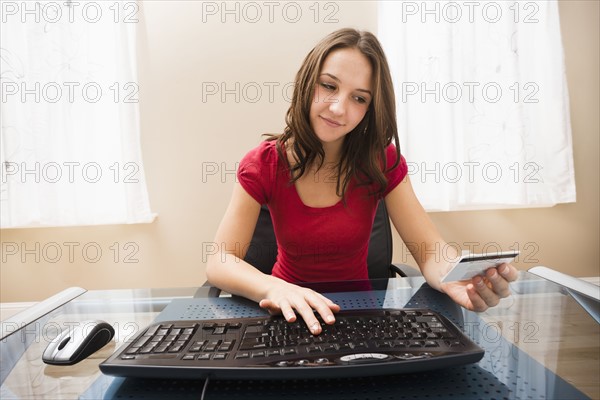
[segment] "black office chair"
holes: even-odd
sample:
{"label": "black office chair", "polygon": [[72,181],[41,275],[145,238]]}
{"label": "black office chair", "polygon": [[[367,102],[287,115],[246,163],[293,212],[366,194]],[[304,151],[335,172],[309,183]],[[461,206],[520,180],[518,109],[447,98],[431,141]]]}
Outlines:
{"label": "black office chair", "polygon": [[[373,279],[394,277],[396,274],[403,277],[421,275],[417,269],[403,264],[392,264],[392,236],[390,219],[383,199],[378,206],[370,239],[367,262],[369,278]],[[268,206],[262,205],[257,223],[251,242],[244,260],[266,274],[270,274],[277,258],[277,244]]]}

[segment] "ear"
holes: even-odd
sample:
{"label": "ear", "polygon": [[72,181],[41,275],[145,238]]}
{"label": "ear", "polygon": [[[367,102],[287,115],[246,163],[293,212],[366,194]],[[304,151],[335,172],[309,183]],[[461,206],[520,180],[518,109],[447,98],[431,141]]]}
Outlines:
{"label": "ear", "polygon": [[366,134],[369,126],[370,120],[371,109],[370,106],[363,118],[363,119],[359,125],[361,127],[360,130],[361,134]]}

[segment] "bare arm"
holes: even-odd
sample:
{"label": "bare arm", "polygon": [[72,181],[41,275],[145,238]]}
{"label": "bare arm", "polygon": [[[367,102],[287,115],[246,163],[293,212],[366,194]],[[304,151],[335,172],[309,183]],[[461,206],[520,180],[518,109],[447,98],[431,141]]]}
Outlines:
{"label": "bare arm", "polygon": [[217,231],[215,241],[218,251],[208,258],[206,272],[208,281],[213,285],[232,294],[239,295],[258,302],[260,306],[267,309],[272,313],[282,313],[286,319],[291,322],[297,319],[294,310],[300,313],[307,324],[315,334],[320,333],[321,328],[313,312],[314,307],[328,324],[335,321],[332,311],[338,311],[339,307],[323,296],[309,289],[299,287],[272,276],[264,274],[243,260],[252,238],[260,210],[260,204],[249,195],[240,185],[236,184],[228,207]]}
{"label": "bare arm", "polygon": [[487,270],[485,278],[475,277],[468,281],[446,283],[442,284],[441,279],[451,267],[459,255],[457,250],[446,243],[443,239],[416,197],[408,176],[393,190],[385,198],[386,205],[392,221],[396,229],[411,252],[429,285],[448,294],[457,303],[471,310],[483,311],[489,307],[498,304],[500,298],[510,295],[508,282],[516,279],[518,273],[514,266],[507,264]]}
{"label": "bare arm", "polygon": [[451,262],[458,256],[458,252],[446,243],[416,197],[408,176],[391,192],[384,199],[393,224],[417,263],[428,283],[433,287],[440,290],[440,280],[451,266]]}
{"label": "bare arm", "polygon": [[208,282],[230,293],[242,296],[258,302],[265,297],[268,285],[273,283],[269,276],[262,273],[243,260],[251,240],[256,224],[260,210],[260,206],[240,185],[236,184],[228,207],[217,231],[214,242],[218,250],[208,258],[206,271]]}

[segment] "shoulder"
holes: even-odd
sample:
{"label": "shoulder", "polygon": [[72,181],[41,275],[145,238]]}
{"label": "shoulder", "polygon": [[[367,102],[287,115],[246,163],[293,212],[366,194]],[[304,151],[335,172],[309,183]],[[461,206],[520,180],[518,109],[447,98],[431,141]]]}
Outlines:
{"label": "shoulder", "polygon": [[278,162],[277,142],[273,140],[262,142],[246,153],[240,162],[237,173],[238,180],[244,189],[261,204],[266,204],[270,199],[273,185],[276,181]]}
{"label": "shoulder", "polygon": [[400,157],[400,159],[396,167],[398,168],[406,174],[407,170],[407,163],[404,157],[398,150],[396,146],[392,143],[386,147],[386,169],[385,167],[386,172],[391,170],[394,166],[396,164],[396,160]]}
{"label": "shoulder", "polygon": [[259,174],[268,171],[274,171],[277,169],[279,157],[277,149],[277,141],[273,140],[268,141],[263,141],[246,153],[240,162],[239,167],[240,171],[255,171]]}
{"label": "shoulder", "polygon": [[266,164],[277,163],[278,158],[278,154],[276,146],[277,141],[273,140],[265,140],[260,143],[255,147],[246,153],[242,160],[242,161],[255,163],[262,164]]}
{"label": "shoulder", "polygon": [[[408,173],[408,168],[406,160],[399,151],[397,147],[392,143],[386,147],[386,167],[384,171],[387,181],[387,187],[384,193],[384,197],[404,179]],[[399,161],[397,161],[399,156]]]}

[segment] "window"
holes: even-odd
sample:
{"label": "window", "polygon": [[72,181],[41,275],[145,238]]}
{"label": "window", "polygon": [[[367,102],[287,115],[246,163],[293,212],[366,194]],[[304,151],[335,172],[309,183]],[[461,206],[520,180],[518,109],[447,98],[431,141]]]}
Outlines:
{"label": "window", "polygon": [[408,160],[410,177],[421,203],[430,211],[552,206],[558,203],[574,202],[576,198],[568,99],[557,1],[506,2],[502,1],[465,2],[445,1],[421,2],[409,1],[379,2],[379,37],[386,52],[394,80],[401,150]]}
{"label": "window", "polygon": [[136,64],[136,29],[138,6],[136,2],[83,2],[3,2],[1,34],[1,87],[2,91],[0,132],[2,147],[0,155],[2,177],[0,195],[2,228],[134,223],[151,222],[155,216],[150,210],[141,155]]}

